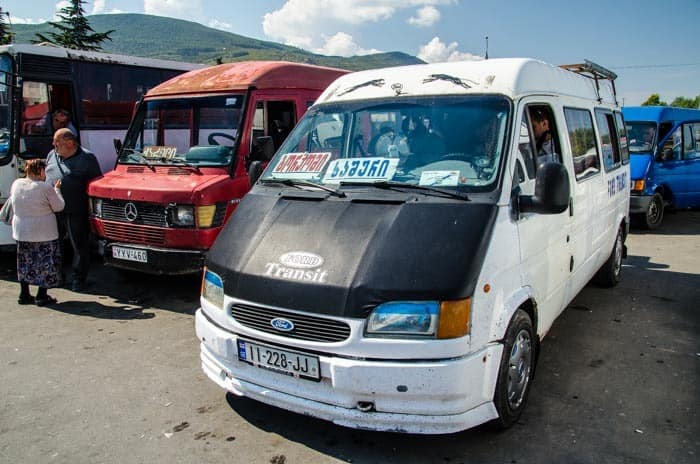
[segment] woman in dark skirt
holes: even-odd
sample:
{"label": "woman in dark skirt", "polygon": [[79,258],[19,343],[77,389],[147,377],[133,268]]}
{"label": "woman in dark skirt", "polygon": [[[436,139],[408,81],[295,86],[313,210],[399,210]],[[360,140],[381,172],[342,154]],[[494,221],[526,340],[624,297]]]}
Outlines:
{"label": "woman in dark skirt", "polygon": [[[47,289],[61,286],[61,251],[55,213],[63,210],[65,204],[60,192],[60,180],[53,187],[45,182],[45,161],[40,158],[26,161],[25,172],[28,177],[15,180],[11,188],[10,200],[13,208],[12,228],[13,236],[17,243],[17,273],[21,288],[18,303],[22,305],[35,303],[39,306],[55,303],[55,299],[47,294]],[[39,287],[35,298],[31,295],[29,285],[35,285]]]}

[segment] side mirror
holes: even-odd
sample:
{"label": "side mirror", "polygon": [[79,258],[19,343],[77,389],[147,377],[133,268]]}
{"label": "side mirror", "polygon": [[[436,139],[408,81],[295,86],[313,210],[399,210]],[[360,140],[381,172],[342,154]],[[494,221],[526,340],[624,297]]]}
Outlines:
{"label": "side mirror", "polygon": [[273,138],[270,136],[261,136],[256,139],[257,145],[255,151],[251,155],[251,159],[260,161],[269,162],[273,158],[275,150],[274,147]]}
{"label": "side mirror", "polygon": [[518,196],[518,203],[520,213],[531,212],[545,214],[558,214],[563,212],[569,207],[570,193],[569,175],[564,165],[557,162],[545,162],[538,167],[535,184],[535,194],[532,196]]}
{"label": "side mirror", "polygon": [[256,183],[263,171],[263,166],[261,161],[257,160],[252,161],[248,169],[249,182],[251,187]]}
{"label": "side mirror", "polygon": [[122,148],[122,143],[120,139],[113,139],[113,145],[118,156]]}

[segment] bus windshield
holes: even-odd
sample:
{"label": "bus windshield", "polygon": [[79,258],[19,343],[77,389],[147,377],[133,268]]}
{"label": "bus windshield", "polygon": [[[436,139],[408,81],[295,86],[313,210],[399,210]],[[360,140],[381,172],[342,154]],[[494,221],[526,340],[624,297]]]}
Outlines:
{"label": "bus windshield", "polygon": [[233,149],[239,133],[242,111],[243,95],[229,95],[192,98],[181,98],[146,101],[140,105],[126,138],[118,160],[122,164],[224,166],[230,164],[233,157]]}
{"label": "bus windshield", "polygon": [[262,182],[300,180],[343,187],[360,184],[434,186],[470,190],[490,190],[494,188],[505,144],[510,106],[509,100],[500,96],[487,96],[451,97],[402,97],[399,101],[369,101],[323,104],[311,109],[281,147],[263,175]]}
{"label": "bus windshield", "polygon": [[12,65],[10,57],[5,54],[0,55],[0,158],[3,158],[10,153],[10,141],[11,113],[10,109],[11,95],[11,75]]}
{"label": "bus windshield", "polygon": [[656,124],[651,122],[627,122],[626,126],[629,139],[629,149],[630,153],[647,153],[653,150],[655,145],[656,131]]}

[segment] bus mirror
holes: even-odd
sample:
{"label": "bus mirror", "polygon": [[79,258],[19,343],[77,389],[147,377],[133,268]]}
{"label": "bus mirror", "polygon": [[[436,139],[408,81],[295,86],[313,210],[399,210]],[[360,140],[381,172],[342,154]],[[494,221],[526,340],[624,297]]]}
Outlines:
{"label": "bus mirror", "polygon": [[118,156],[122,148],[122,143],[120,139],[113,139],[113,145]]}
{"label": "bus mirror", "polygon": [[558,162],[546,162],[538,167],[535,184],[535,195],[531,196],[518,196],[519,210],[521,213],[530,212],[545,214],[558,214],[563,212],[569,207],[570,189],[569,178],[568,173],[564,165]]}
{"label": "bus mirror", "polygon": [[252,157],[254,160],[265,161],[269,161],[273,158],[275,150],[274,147],[273,140],[271,136],[261,136],[256,139],[257,145]]}

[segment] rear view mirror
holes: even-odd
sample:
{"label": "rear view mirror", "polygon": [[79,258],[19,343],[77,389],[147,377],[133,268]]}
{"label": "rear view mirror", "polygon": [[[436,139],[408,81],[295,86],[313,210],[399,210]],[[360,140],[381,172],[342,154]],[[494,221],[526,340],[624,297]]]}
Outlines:
{"label": "rear view mirror", "polygon": [[122,148],[122,143],[120,139],[113,139],[113,145],[118,156]]}
{"label": "rear view mirror", "polygon": [[532,196],[518,196],[519,211],[522,213],[529,212],[544,214],[558,214],[563,212],[569,207],[570,192],[570,188],[568,172],[563,164],[556,162],[546,162],[538,167],[535,184],[535,194]]}

